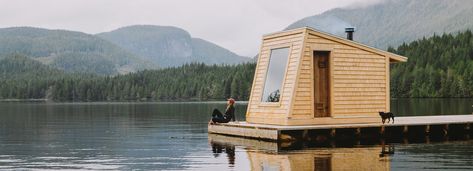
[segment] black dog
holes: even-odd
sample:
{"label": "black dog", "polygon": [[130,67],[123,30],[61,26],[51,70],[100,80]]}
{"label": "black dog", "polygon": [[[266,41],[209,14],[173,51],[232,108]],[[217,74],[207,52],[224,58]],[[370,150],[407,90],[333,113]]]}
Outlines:
{"label": "black dog", "polygon": [[379,112],[379,114],[382,119],[382,123],[384,124],[386,119],[388,119],[388,123],[387,121],[388,124],[391,120],[392,118],[392,123],[394,123],[394,121],[395,115],[391,112]]}

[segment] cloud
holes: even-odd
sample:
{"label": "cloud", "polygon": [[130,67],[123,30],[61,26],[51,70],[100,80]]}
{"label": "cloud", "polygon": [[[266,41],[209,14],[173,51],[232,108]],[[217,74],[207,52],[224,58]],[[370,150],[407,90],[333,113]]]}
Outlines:
{"label": "cloud", "polygon": [[262,35],[281,30],[293,22],[304,17],[318,14],[330,9],[355,3],[359,4],[370,3],[377,0],[364,1],[360,0],[341,0],[323,1],[305,0],[285,1],[263,0],[201,0],[197,1],[189,0],[135,0],[131,1],[125,0],[43,0],[39,1],[21,0],[0,0],[0,27],[25,26],[30,26],[54,29],[63,29],[80,31],[92,34],[112,30],[124,26],[137,24],[168,25],[180,27],[190,32],[192,36],[208,40],[233,51],[241,55],[252,56],[257,53]]}
{"label": "cloud", "polygon": [[344,8],[351,9],[359,8],[363,8],[374,5],[385,2],[386,1],[388,0],[365,0],[363,1],[359,1],[353,2],[350,4],[344,7]]}

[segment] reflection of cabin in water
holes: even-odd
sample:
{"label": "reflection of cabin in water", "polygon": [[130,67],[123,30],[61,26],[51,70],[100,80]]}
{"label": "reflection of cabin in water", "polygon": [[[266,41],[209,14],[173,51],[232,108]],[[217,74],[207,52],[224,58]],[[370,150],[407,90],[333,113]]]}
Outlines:
{"label": "reflection of cabin in water", "polygon": [[250,162],[252,171],[278,170],[285,171],[298,170],[317,171],[357,170],[385,171],[390,170],[390,164],[387,156],[384,158],[379,156],[379,147],[371,147],[369,148],[341,148],[306,150],[295,153],[267,153],[260,151],[249,151],[247,152]]}
{"label": "reflection of cabin in water", "polygon": [[358,43],[354,41],[335,36],[306,27],[297,29],[270,34],[263,37],[262,45],[260,51],[246,117],[248,123],[253,123],[285,125],[335,124],[340,123],[358,123],[379,122],[378,111],[390,111],[389,76],[389,64],[397,62],[405,62],[407,58]]}
{"label": "reflection of cabin in water", "polygon": [[283,171],[298,170],[307,170],[314,171],[319,170],[323,171],[338,170],[371,170],[375,171],[390,170],[390,155],[380,155],[383,151],[383,146],[376,146],[349,148],[304,148],[296,150],[279,150],[281,143],[254,140],[235,137],[223,136],[212,134],[208,136],[212,149],[219,148],[221,154],[224,150],[227,154],[228,160],[230,165],[234,165],[237,157],[244,157],[244,155],[235,156],[235,147],[241,147],[245,149],[249,162],[252,171],[278,170]]}

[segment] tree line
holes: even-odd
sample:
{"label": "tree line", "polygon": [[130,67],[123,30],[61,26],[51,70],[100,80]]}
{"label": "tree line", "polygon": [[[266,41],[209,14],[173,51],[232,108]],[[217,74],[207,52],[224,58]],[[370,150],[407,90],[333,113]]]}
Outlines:
{"label": "tree line", "polygon": [[397,49],[389,48],[388,51],[404,56],[409,57],[408,62],[404,63],[396,64],[391,65],[391,91],[392,97],[473,97],[473,36],[471,30],[452,34],[435,35],[429,38],[424,38],[407,44],[405,43],[399,46]]}
{"label": "tree line", "polygon": [[247,63],[236,65],[207,65],[199,63],[186,64],[182,66],[158,70],[146,70],[123,75],[111,76],[102,76],[90,74],[66,73],[43,65],[33,60],[18,55],[4,59],[1,63],[0,68],[3,74],[0,80],[0,98],[5,99],[18,99],[41,98],[51,99],[55,101],[132,101],[141,100],[146,101],[150,100],[154,101],[167,100],[221,100],[227,98],[232,97],[238,100],[244,100],[248,99],[254,73],[255,63]]}

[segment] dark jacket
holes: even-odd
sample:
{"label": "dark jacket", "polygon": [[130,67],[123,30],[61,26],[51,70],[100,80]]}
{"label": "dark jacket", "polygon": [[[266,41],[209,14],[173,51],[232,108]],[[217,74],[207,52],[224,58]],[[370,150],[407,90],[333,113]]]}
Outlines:
{"label": "dark jacket", "polygon": [[224,117],[225,119],[235,121],[235,116],[234,112],[235,114],[235,109],[233,105],[229,107],[228,107],[224,114]]}

